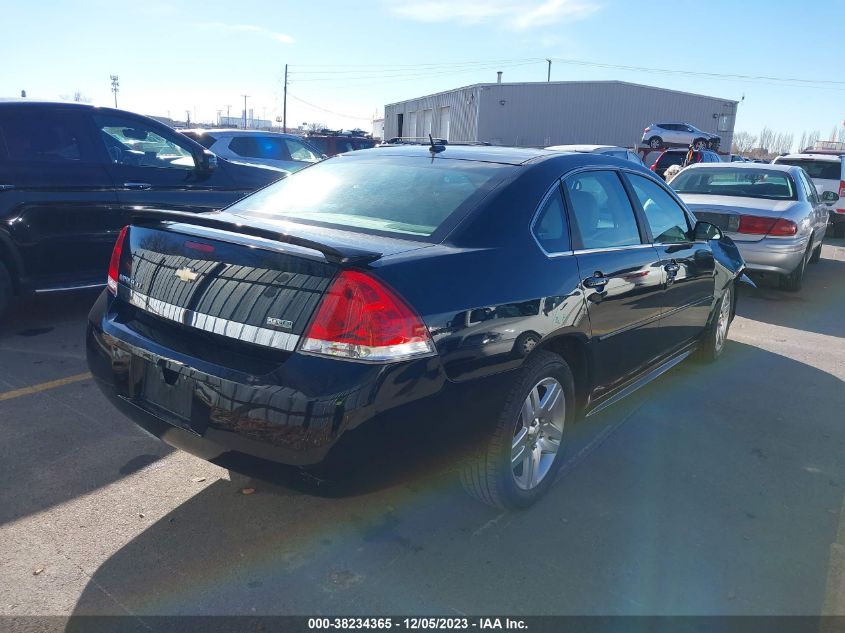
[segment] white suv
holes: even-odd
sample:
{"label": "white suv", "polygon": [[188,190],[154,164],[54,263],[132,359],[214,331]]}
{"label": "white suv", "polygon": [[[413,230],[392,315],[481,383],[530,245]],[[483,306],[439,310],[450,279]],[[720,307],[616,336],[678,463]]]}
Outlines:
{"label": "white suv", "polygon": [[813,153],[812,152],[783,155],[774,159],[773,163],[792,165],[802,167],[811,178],[820,195],[826,192],[832,192],[837,194],[841,197],[833,202],[827,202],[831,226],[836,237],[845,237],[845,199],[841,198],[845,195],[845,166],[840,155],[829,153]]}
{"label": "white suv", "polygon": [[703,145],[708,149],[717,149],[722,138],[717,135],[705,132],[690,124],[684,123],[653,123],[644,129],[641,143],[653,149],[657,149],[669,145]]}

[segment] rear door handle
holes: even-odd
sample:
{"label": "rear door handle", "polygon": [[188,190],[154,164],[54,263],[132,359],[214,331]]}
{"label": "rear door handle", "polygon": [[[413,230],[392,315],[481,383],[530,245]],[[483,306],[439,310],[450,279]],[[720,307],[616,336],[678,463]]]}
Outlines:
{"label": "rear door handle", "polygon": [[123,186],[127,189],[138,190],[146,190],[151,188],[153,186],[149,183],[143,182],[125,182]]}
{"label": "rear door handle", "polygon": [[602,289],[606,286],[609,281],[609,279],[603,275],[603,273],[596,271],[593,276],[584,279],[583,283],[585,287],[595,289]]}
{"label": "rear door handle", "polygon": [[5,191],[7,191],[15,189],[15,185],[9,184],[0,184],[0,192]]}

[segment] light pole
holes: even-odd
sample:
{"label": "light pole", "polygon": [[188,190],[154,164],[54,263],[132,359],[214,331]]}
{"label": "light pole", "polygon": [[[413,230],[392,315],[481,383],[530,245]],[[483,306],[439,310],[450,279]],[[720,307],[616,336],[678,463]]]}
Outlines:
{"label": "light pole", "polygon": [[548,64],[547,77],[547,82],[550,82],[550,75],[552,60],[549,58],[546,59],[546,60]]}
{"label": "light pole", "polygon": [[247,129],[247,98],[251,95],[242,94],[244,95],[240,95],[244,98],[243,121],[243,129]]}
{"label": "light pole", "polygon": [[116,109],[118,106],[117,100],[117,96],[119,89],[119,83],[117,75],[110,75],[111,85],[111,90],[114,94],[114,105]]}

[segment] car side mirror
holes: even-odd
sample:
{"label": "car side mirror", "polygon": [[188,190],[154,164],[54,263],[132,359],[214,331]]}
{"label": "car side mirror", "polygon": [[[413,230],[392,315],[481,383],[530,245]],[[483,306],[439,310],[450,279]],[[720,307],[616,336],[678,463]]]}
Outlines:
{"label": "car side mirror", "polygon": [[821,194],[821,200],[827,203],[836,202],[840,197],[836,192],[830,191],[826,191]]}
{"label": "car side mirror", "polygon": [[208,149],[204,149],[201,153],[196,156],[197,167],[200,171],[208,173],[214,171],[218,165],[218,159],[216,155]]}
{"label": "car side mirror", "polygon": [[693,230],[693,235],[694,241],[703,241],[718,240],[722,238],[722,233],[720,229],[711,223],[703,221],[698,221]]}

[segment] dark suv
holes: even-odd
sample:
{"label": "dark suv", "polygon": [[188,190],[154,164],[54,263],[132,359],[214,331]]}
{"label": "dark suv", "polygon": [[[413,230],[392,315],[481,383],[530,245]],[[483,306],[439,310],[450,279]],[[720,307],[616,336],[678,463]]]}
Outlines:
{"label": "dark suv", "polygon": [[[666,170],[672,165],[683,165],[689,150],[680,148],[676,149],[667,149],[661,152],[657,159],[649,168],[661,177],[664,177]],[[693,151],[692,160],[690,164],[702,162],[707,163],[717,163],[722,162],[720,157],[715,151],[697,149]]]}
{"label": "dark suv", "polygon": [[279,170],[234,164],[216,157],[201,146],[151,118],[119,110],[79,104],[14,101],[0,103],[0,315],[5,310],[14,294],[57,291],[104,285],[109,256],[120,228],[129,222],[130,210],[137,207],[177,209],[200,211],[224,207],[256,189],[280,178],[285,173]]}

